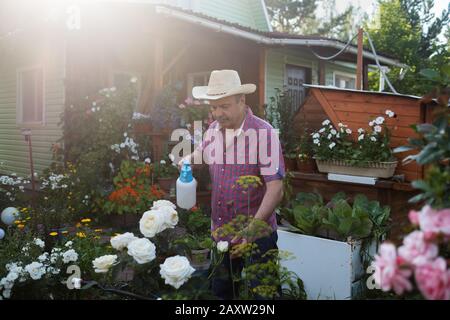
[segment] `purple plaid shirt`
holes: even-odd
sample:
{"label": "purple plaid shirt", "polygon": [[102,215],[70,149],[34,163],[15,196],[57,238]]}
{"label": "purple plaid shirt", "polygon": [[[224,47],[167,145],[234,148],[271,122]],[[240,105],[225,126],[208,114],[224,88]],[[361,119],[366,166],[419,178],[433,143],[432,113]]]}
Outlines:
{"label": "purple plaid shirt", "polygon": [[[208,133],[200,148],[206,152],[205,148],[209,145],[211,149],[216,147],[212,143],[222,143],[223,159],[222,164],[216,163],[209,164],[209,168],[212,184],[212,201],[211,205],[212,209],[211,214],[212,221],[211,228],[213,231],[217,228],[227,223],[239,214],[255,216],[265,194],[266,190],[265,182],[281,179],[285,176],[285,170],[283,156],[277,134],[271,125],[265,121],[253,115],[251,110],[248,106],[245,119],[240,129],[236,131],[236,136],[226,141],[214,139]],[[242,175],[248,175],[259,176],[263,183],[262,187],[254,188],[250,190],[250,201],[248,202],[248,194],[238,187],[236,182]],[[248,129],[254,129],[258,136],[258,143],[250,144],[250,139],[244,136]],[[267,222],[275,232],[277,227],[276,216],[274,211]],[[278,148],[278,156],[274,163],[268,162],[272,153],[271,148]],[[218,121],[214,121],[210,126],[209,129],[222,132],[225,138],[224,129],[220,129]],[[264,154],[268,156],[268,159],[260,161],[260,148],[267,146],[267,150]],[[242,145],[244,145],[243,141],[245,141],[245,161],[237,162],[237,154],[243,155]],[[227,153],[234,155],[234,164],[230,164],[227,160]],[[273,169],[269,172],[264,172],[263,168],[269,167]],[[219,155],[215,155],[215,152],[211,152],[212,156],[217,160]],[[241,148],[237,142],[241,138]],[[259,140],[262,136],[266,136],[265,139]],[[230,144],[232,139],[235,144]],[[228,154],[228,160],[232,156]],[[248,212],[248,203],[250,207]]]}

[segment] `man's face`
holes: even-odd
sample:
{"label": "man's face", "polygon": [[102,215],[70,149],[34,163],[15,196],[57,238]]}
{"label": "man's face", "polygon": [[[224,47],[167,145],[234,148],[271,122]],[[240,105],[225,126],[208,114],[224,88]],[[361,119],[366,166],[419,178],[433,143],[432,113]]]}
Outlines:
{"label": "man's face", "polygon": [[239,96],[233,96],[227,97],[217,100],[210,101],[211,111],[213,116],[215,120],[217,120],[222,128],[233,129],[238,129],[245,114],[245,98],[244,94]]}

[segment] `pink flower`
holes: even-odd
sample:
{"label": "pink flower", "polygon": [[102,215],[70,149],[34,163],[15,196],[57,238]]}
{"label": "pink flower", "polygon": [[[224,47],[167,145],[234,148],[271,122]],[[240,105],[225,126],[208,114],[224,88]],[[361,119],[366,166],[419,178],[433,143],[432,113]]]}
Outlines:
{"label": "pink flower", "polygon": [[415,266],[423,264],[430,261],[437,257],[438,253],[438,246],[433,243],[429,243],[425,241],[425,234],[421,231],[414,231],[404,238],[403,242],[403,246],[398,248],[398,252],[399,256],[407,262]]}
{"label": "pink flower", "polygon": [[191,105],[193,104],[193,99],[191,97],[187,97],[189,98],[186,98],[184,102],[186,103],[184,104]]}
{"label": "pink flower", "polygon": [[380,247],[379,254],[376,255],[373,264],[375,268],[374,278],[376,283],[380,286],[383,291],[389,291],[393,289],[397,295],[401,295],[404,291],[408,291],[412,290],[412,285],[408,278],[411,276],[412,272],[410,269],[401,267],[401,260],[397,256],[395,245],[388,243],[383,243]]}
{"label": "pink flower", "polygon": [[433,261],[430,261],[417,267],[415,273],[415,277],[417,285],[419,289],[425,298],[429,300],[450,300],[450,270],[447,270],[446,262],[441,256]]}
{"label": "pink flower", "polygon": [[410,222],[414,225],[419,225],[419,212],[417,211],[411,210],[408,215]]}
{"label": "pink flower", "polygon": [[434,210],[429,205],[424,206],[419,214],[419,224],[422,231],[424,231],[427,238],[442,234],[446,236],[450,236],[450,209],[445,209],[438,211]]}

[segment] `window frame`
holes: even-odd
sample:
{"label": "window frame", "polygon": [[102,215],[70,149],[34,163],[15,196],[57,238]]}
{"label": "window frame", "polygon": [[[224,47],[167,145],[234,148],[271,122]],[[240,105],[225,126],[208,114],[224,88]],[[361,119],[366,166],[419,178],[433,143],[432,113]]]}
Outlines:
{"label": "window frame", "polygon": [[[45,105],[46,97],[46,78],[45,69],[42,64],[37,64],[35,65],[24,66],[16,69],[16,124],[19,125],[44,126],[46,123],[46,103]],[[31,70],[41,69],[42,73],[42,119],[37,121],[24,121],[23,90],[23,85],[22,87],[23,79],[23,73]]]}
{"label": "window frame", "polygon": [[[349,73],[347,72],[337,71],[333,71],[333,86],[337,88],[344,89],[348,89],[352,90],[356,89],[356,74]],[[339,86],[336,85],[336,76],[341,76],[348,77],[354,79],[355,83],[355,87],[353,88],[343,88]]]}

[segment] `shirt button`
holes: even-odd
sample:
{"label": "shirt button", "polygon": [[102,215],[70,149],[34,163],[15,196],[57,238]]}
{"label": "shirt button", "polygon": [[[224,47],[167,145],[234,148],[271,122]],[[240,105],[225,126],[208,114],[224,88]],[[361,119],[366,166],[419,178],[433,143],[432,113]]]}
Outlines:
{"label": "shirt button", "polygon": [[221,218],[220,216],[218,219],[219,221],[223,219]]}

